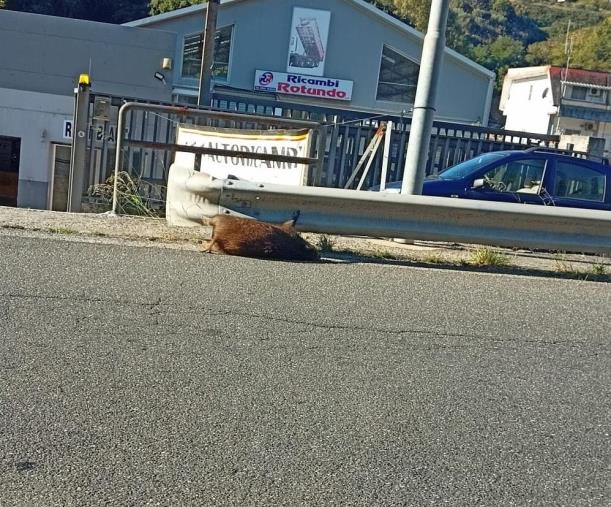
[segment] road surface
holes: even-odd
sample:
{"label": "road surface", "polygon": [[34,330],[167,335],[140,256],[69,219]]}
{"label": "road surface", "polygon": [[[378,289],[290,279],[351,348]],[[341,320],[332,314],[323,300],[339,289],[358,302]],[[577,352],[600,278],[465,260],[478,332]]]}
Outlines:
{"label": "road surface", "polygon": [[198,254],[179,250],[104,245],[3,235],[0,239],[0,505],[438,505],[610,505],[611,286],[601,283],[356,263],[297,264]]}

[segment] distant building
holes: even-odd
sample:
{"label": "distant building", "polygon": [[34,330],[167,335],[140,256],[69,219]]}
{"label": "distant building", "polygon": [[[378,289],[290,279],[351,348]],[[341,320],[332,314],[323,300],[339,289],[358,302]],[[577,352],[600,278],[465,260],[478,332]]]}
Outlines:
{"label": "distant building", "polygon": [[509,69],[504,81],[499,109],[506,117],[505,129],[547,134],[579,135],[605,139],[605,156],[609,158],[611,151],[611,73],[549,66],[544,66]]}

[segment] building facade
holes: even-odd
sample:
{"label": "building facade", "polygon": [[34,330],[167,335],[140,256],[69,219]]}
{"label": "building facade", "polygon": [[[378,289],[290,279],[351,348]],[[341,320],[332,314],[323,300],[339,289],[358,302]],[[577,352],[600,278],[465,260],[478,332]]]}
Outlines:
{"label": "building facade", "polygon": [[[424,35],[362,0],[222,0],[218,14],[213,86],[215,97],[238,95],[247,98],[267,98],[279,103],[290,103],[377,113],[410,114],[414,100]],[[452,122],[487,125],[494,81],[493,73],[454,51],[446,48],[440,78],[436,119]],[[172,83],[175,100],[188,103],[197,103],[201,57],[199,53],[206,8],[205,3],[131,22],[127,26],[159,29],[175,33],[178,39],[172,69],[168,76]]]}
{"label": "building facade", "polygon": [[611,73],[565,68],[553,66],[534,67],[509,69],[504,81],[500,104],[500,108],[506,118],[506,129],[511,130],[560,135],[604,139],[603,156],[608,158],[611,154]]}

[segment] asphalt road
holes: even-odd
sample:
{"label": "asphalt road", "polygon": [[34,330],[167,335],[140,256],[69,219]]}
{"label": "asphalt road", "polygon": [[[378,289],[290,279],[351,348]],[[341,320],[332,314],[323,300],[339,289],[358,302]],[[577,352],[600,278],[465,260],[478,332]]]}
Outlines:
{"label": "asphalt road", "polygon": [[413,505],[608,505],[611,501],[611,360],[611,287],[602,283],[365,264],[296,264],[198,254],[184,251],[80,243],[5,236],[0,236],[0,505]]}

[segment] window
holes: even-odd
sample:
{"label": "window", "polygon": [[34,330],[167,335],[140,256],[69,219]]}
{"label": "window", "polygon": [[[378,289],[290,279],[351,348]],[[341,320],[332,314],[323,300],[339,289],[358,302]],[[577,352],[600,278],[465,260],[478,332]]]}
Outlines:
{"label": "window", "polygon": [[545,160],[539,159],[529,159],[525,160],[515,160],[505,164],[500,165],[486,172],[483,177],[486,186],[494,190],[502,192],[510,192],[531,193],[538,194],[540,190],[545,167]]}
{"label": "window", "polygon": [[564,197],[594,201],[603,202],[605,194],[605,176],[601,173],[579,164],[568,162],[558,162],[557,166],[555,187],[554,192],[554,197]]}
{"label": "window", "polygon": [[378,100],[402,103],[414,103],[419,70],[419,65],[384,45],[380,67],[376,99]]}
{"label": "window", "polygon": [[178,93],[173,96],[173,103],[178,104],[190,106],[197,106],[198,100],[198,96],[188,95]]}
{"label": "window", "polygon": [[[216,80],[227,80],[232,37],[233,25],[217,29],[215,37],[215,52],[213,66],[213,75]],[[200,78],[202,39],[203,33],[189,35],[184,37],[182,69],[182,77],[198,79]]]}
{"label": "window", "polygon": [[470,174],[482,167],[506,156],[505,154],[494,152],[487,153],[483,153],[472,159],[467,160],[456,165],[446,169],[439,173],[439,178],[443,180],[458,180],[466,177]]}
{"label": "window", "polygon": [[571,94],[571,98],[574,99],[581,100],[585,100],[586,98],[586,88],[582,87],[573,86],[572,89]]}

